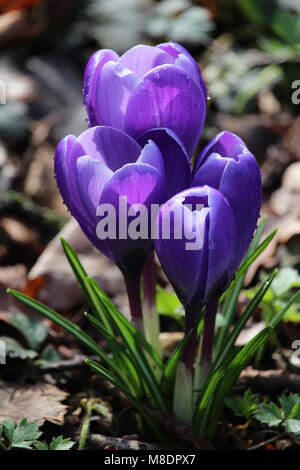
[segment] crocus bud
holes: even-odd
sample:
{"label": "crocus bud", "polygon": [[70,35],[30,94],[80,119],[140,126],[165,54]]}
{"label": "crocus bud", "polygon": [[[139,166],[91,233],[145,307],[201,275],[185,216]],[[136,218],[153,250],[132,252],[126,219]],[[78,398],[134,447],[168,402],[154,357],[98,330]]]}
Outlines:
{"label": "crocus bud", "polygon": [[159,213],[157,220],[157,231],[155,243],[155,248],[163,269],[187,311],[197,315],[202,305],[218,297],[222,291],[226,288],[234,273],[231,270],[231,261],[236,249],[236,233],[234,215],[228,202],[220,192],[208,186],[204,186],[186,190],[174,196],[164,204]]}
{"label": "crocus bud", "polygon": [[245,144],[239,137],[229,132],[225,131],[218,134],[211,140],[197,158],[193,173],[192,186],[201,186],[206,184],[220,191],[225,197],[229,203],[234,214],[237,232],[236,239],[236,247],[232,264],[233,271],[235,271],[241,262],[248,248],[254,232],[256,228],[261,206],[262,192],[262,185],[260,172],[255,157],[250,153]]}
{"label": "crocus bud", "polygon": [[[171,165],[169,161],[175,156],[163,148],[163,155],[153,140],[148,139],[142,147],[131,137],[118,129],[98,126],[87,130],[77,138],[71,135],[64,138],[57,147],[54,160],[57,183],[65,203],[72,214],[77,220],[83,231],[92,243],[118,265],[124,274],[138,277],[153,248],[153,239],[151,239],[151,206],[163,203],[167,198],[165,168]],[[172,140],[172,146],[177,149],[178,169],[174,175],[180,189],[190,180],[190,171],[189,162],[178,141]],[[165,132],[161,129],[159,135],[162,140]],[[166,134],[167,140],[172,139],[170,135]],[[142,216],[139,225],[138,215]]]}
{"label": "crocus bud", "polygon": [[84,80],[84,102],[86,106],[90,126],[101,125],[108,125],[121,129],[135,138],[149,129],[165,127],[175,132],[182,140],[190,157],[194,151],[202,131],[206,113],[206,88],[198,66],[190,54],[179,44],[169,42],[153,47],[146,45],[139,45],[130,49],[120,57],[112,50],[100,50],[92,55],[86,66]]}

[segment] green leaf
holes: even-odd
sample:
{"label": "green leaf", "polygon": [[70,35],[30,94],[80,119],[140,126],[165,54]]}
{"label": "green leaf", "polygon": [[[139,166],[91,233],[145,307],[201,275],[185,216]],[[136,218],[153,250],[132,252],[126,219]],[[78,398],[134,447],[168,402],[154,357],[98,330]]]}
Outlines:
{"label": "green leaf", "polygon": [[112,332],[111,329],[110,323],[105,313],[101,304],[90,284],[88,281],[88,277],[86,272],[81,263],[77,255],[66,241],[62,237],[61,239],[62,246],[67,258],[79,284],[80,285],[89,304],[93,312],[103,324],[108,332]]}
{"label": "green leaf", "polygon": [[9,443],[11,443],[13,437],[14,429],[15,431],[15,426],[14,422],[13,422],[9,419],[7,419],[4,423],[5,430],[4,433],[6,438],[8,439]]}
{"label": "green leaf", "polygon": [[74,446],[75,442],[71,441],[70,438],[65,438],[64,440],[63,436],[57,436],[59,437],[52,438],[52,440],[49,447],[51,451],[52,450],[69,450]]}
{"label": "green leaf", "polygon": [[[124,317],[106,296],[103,296],[101,288],[95,282],[91,277],[89,281],[99,296],[100,300],[104,303],[109,312],[121,338],[128,349],[131,358],[148,388],[152,398],[159,409],[166,410],[166,406],[159,388],[157,381],[153,372],[153,367],[154,361],[162,369],[162,363],[160,358],[156,351],[151,346],[126,318]],[[147,360],[145,352],[153,359],[152,364]]]}
{"label": "green leaf", "polygon": [[193,331],[190,331],[179,343],[169,358],[164,367],[162,376],[161,381],[160,388],[165,391],[166,396],[170,392],[174,384],[176,376],[177,367],[185,346],[189,338]]}
{"label": "green leaf", "polygon": [[[229,287],[221,297],[220,304],[225,300],[224,304],[222,307],[222,315],[225,321],[223,325],[219,328],[218,328],[215,340],[214,349],[216,357],[218,357],[223,348],[226,343],[227,335],[233,322],[240,293],[244,283],[247,268],[246,261],[251,258],[254,262],[253,256],[255,256],[261,252],[261,248],[257,246],[266,225],[266,218],[263,218],[258,227],[245,257],[235,278]],[[269,240],[262,242],[264,249],[272,239],[270,235]],[[243,265],[244,272],[240,272]]]}
{"label": "green leaf", "polygon": [[[277,229],[275,229],[272,233],[267,236],[253,252],[252,251],[252,246],[251,244],[248,252],[244,260],[240,266],[238,270],[234,281],[232,282],[236,282],[243,273],[245,273],[248,268],[258,257],[266,248],[270,243],[273,239],[276,233],[277,233]],[[230,285],[229,288],[230,290]]]}
{"label": "green leaf", "polygon": [[148,353],[150,357],[154,360],[156,365],[161,369],[163,368],[163,364],[161,358],[155,349],[146,340],[143,336],[119,311],[109,298],[92,277],[88,277],[88,281],[101,301],[104,305],[107,310],[109,315],[113,317],[113,322],[118,332],[121,327],[122,331],[125,328],[127,331],[136,342],[137,344],[143,351]]}
{"label": "green leaf", "polygon": [[0,340],[4,342],[5,343],[6,353],[8,357],[22,359],[22,360],[31,359],[35,358],[37,356],[37,352],[32,350],[26,349],[17,341],[15,339],[8,337],[0,337]]}
{"label": "green leaf", "polygon": [[276,426],[280,424],[282,422],[282,418],[281,411],[279,407],[273,403],[265,403],[260,405],[259,409],[255,411],[254,415],[256,419],[260,422],[264,424],[267,424],[272,427],[272,426]]}
{"label": "green leaf", "polygon": [[59,352],[52,344],[48,344],[43,350],[39,357],[38,361],[35,362],[38,363],[51,363],[56,362],[62,360],[63,357]]}
{"label": "green leaf", "polygon": [[275,64],[271,64],[269,65],[257,70],[254,76],[250,77],[249,79],[239,91],[236,96],[234,102],[234,111],[237,113],[241,113],[244,109],[249,100],[255,97],[260,91],[268,86],[272,85],[280,80],[283,76],[283,70],[279,65]]}
{"label": "green leaf", "polygon": [[226,344],[221,354],[217,357],[216,364],[214,367],[218,367],[218,364],[220,364],[233,347],[240,333],[246,324],[249,319],[254,313],[257,307],[263,298],[266,292],[269,288],[273,280],[277,273],[277,270],[274,270],[268,277],[259,289],[254,298],[250,302],[243,313],[235,325],[232,331],[227,339]]}
{"label": "green leaf", "polygon": [[8,322],[20,331],[25,338],[29,347],[35,351],[45,339],[47,336],[48,332],[47,328],[42,322],[35,318],[26,315],[21,313],[18,313],[13,315],[9,315]]}
{"label": "green leaf", "polygon": [[163,315],[168,316],[175,319],[175,320],[180,321],[183,319],[185,314],[184,309],[176,294],[168,292],[157,285],[156,292],[156,306],[158,315]]}
{"label": "green leaf", "polygon": [[141,384],[138,373],[135,367],[132,362],[128,356],[126,349],[108,332],[105,329],[97,319],[88,313],[85,313],[86,318],[90,321],[107,340],[110,346],[110,348],[113,352],[114,358],[119,364],[119,371],[118,375],[123,381],[127,386],[130,391],[136,396],[140,396],[142,392]]}
{"label": "green leaf", "polygon": [[284,268],[280,269],[277,276],[272,285],[272,290],[276,296],[280,296],[284,293],[289,291],[292,287],[295,287],[300,285],[300,277],[298,274],[297,270],[290,268]]}
{"label": "green leaf", "polygon": [[272,0],[265,1],[257,0],[239,0],[238,4],[240,8],[250,19],[252,21],[261,25],[269,24],[273,14],[276,7],[276,3]]}
{"label": "green leaf", "polygon": [[27,418],[23,418],[18,424],[13,431],[12,436],[11,435],[11,423],[10,426],[10,430],[9,432],[11,439],[9,439],[10,445],[12,448],[16,448],[31,449],[32,443],[40,437],[42,433],[38,429],[38,425],[34,422],[27,422]]}
{"label": "green leaf", "polygon": [[276,34],[281,38],[292,45],[300,42],[300,20],[299,16],[293,13],[287,11],[283,11],[278,9],[275,13],[270,24],[275,34]]}
{"label": "green leaf", "polygon": [[118,370],[117,366],[113,360],[102,350],[92,338],[88,335],[77,325],[73,323],[56,312],[48,307],[37,301],[17,291],[11,290],[13,289],[8,289],[7,292],[31,308],[60,326],[70,333],[75,337],[92,352],[96,354],[113,370],[118,374]]}
{"label": "green leaf", "polygon": [[[260,332],[245,345],[238,353],[226,368],[224,374],[222,381],[219,386],[213,399],[213,404],[209,416],[207,416],[207,427],[206,432],[208,438],[213,436],[224,405],[224,402],[234,384],[237,380],[241,372],[249,363],[258,349],[262,346],[269,336],[272,330],[272,327],[267,327]],[[199,432],[198,428],[195,432]]]}
{"label": "green leaf", "polygon": [[294,394],[286,395],[282,394],[279,399],[280,404],[283,411],[286,419],[295,417],[295,415],[296,414],[292,415],[292,411],[294,411],[294,413],[297,413],[297,409],[300,404],[300,397],[298,394]]}
{"label": "green leaf", "polygon": [[300,434],[300,419],[288,419],[285,423],[285,431],[291,434],[296,434],[296,435]]}
{"label": "green leaf", "polygon": [[136,368],[145,382],[154,401],[159,409],[166,410],[166,407],[161,394],[157,381],[141,348],[139,342],[139,338],[137,330],[132,330],[132,324],[128,329],[127,322],[129,323],[121,313],[115,311],[118,309],[112,308],[110,312],[118,329],[120,336],[130,352],[131,357],[134,362]]}
{"label": "green leaf", "polygon": [[285,305],[275,316],[271,321],[269,324],[273,329],[276,327],[281,320],[285,314],[289,309],[293,303],[295,303],[298,298],[300,298],[300,290],[298,290]]}
{"label": "green leaf", "polygon": [[126,387],[123,386],[112,374],[99,364],[97,362],[87,359],[85,362],[101,376],[107,380],[126,396],[137,410],[139,411],[147,423],[152,429],[160,440],[164,443],[164,438],[160,428],[158,424],[152,415],[142,403],[142,402],[132,395],[131,394]]}
{"label": "green leaf", "polygon": [[225,404],[233,411],[236,416],[240,416],[250,420],[252,415],[256,410],[259,404],[259,398],[253,394],[250,389],[247,389],[242,397],[238,395],[230,397],[225,398]]}
{"label": "green leaf", "polygon": [[49,448],[46,442],[44,441],[35,441],[33,444],[34,448],[37,450],[49,450]]}

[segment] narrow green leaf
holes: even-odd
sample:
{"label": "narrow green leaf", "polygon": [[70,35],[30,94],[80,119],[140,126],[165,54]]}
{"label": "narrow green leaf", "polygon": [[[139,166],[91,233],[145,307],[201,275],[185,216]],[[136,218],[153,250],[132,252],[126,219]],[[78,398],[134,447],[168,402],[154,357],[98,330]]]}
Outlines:
{"label": "narrow green leaf", "polygon": [[300,290],[298,290],[286,304],[282,309],[271,321],[269,325],[274,329],[278,324],[286,312],[291,306],[294,303],[300,298]]}
{"label": "narrow green leaf", "polygon": [[[128,321],[111,302],[107,300],[106,296],[101,295],[101,290],[92,278],[89,278],[89,281],[94,288],[96,292],[100,292],[101,297],[100,298],[108,309],[120,336],[130,352],[130,356],[139,372],[143,378],[157,407],[162,410],[167,410],[161,394],[157,381],[141,347],[140,348],[140,343],[148,345],[147,341],[142,336]],[[154,349],[150,348],[151,354]]]}
{"label": "narrow green leaf", "polygon": [[224,405],[225,398],[238,378],[241,372],[249,363],[256,352],[265,342],[272,330],[271,326],[266,328],[260,332],[245,345],[226,368],[224,377],[214,397],[213,405],[211,408],[211,412],[207,420],[207,437],[212,437],[214,433]]}
{"label": "narrow green leaf", "polygon": [[122,376],[123,380],[127,385],[129,390],[136,396],[140,396],[142,393],[142,389],[140,380],[138,374],[123,345],[120,344],[110,333],[106,331],[102,324],[93,316],[86,312],[84,315],[91,323],[106,339],[110,345],[109,349],[113,351],[114,360],[118,361],[120,369],[120,373]]}
{"label": "narrow green leaf", "polygon": [[[222,308],[222,314],[225,320],[223,326],[218,329],[216,336],[214,349],[216,357],[219,357],[219,355],[223,349],[230,328],[234,319],[235,314],[239,296],[240,293],[244,284],[244,280],[246,275],[246,270],[241,275],[236,277],[229,287],[221,297],[220,304],[221,304],[225,297],[225,301]],[[263,218],[258,227],[249,248],[245,257],[241,265],[242,266],[251,256],[255,254],[259,241],[264,230],[266,225],[267,219]]]}
{"label": "narrow green leaf", "polygon": [[121,384],[112,374],[99,364],[97,362],[87,359],[86,363],[100,375],[111,383],[120,391],[125,395],[132,404],[141,414],[147,423],[153,430],[159,439],[164,443],[164,437],[158,424],[152,415],[142,403],[135,397],[130,393],[128,389]]}
{"label": "narrow green leaf", "polygon": [[240,333],[246,324],[249,319],[254,313],[257,307],[260,303],[264,296],[266,292],[269,288],[278,271],[276,268],[268,277],[264,283],[260,287],[258,291],[254,297],[250,302],[243,313],[243,314],[238,320],[228,338],[228,334],[226,343],[223,347],[223,351],[217,358],[215,367],[216,369],[233,347]]}
{"label": "narrow green leaf", "polygon": [[8,288],[7,292],[14,297],[26,305],[39,313],[43,316],[49,319],[63,328],[70,333],[75,337],[92,352],[96,354],[113,370],[118,374],[118,369],[115,363],[97,344],[92,338],[88,335],[77,325],[73,323],[56,312],[38,301],[27,296],[17,291]]}
{"label": "narrow green leaf", "polygon": [[258,257],[265,249],[270,243],[273,239],[276,233],[277,233],[277,229],[275,229],[272,233],[267,236],[263,241],[255,250],[250,256],[246,256],[246,258],[239,268],[237,272],[236,279],[238,279],[248,268]]}
{"label": "narrow green leaf", "polygon": [[164,366],[162,375],[160,388],[165,391],[166,395],[172,388],[175,380],[178,363],[182,355],[185,346],[192,332],[191,330],[179,343],[173,352]]}
{"label": "narrow green leaf", "polygon": [[146,340],[142,335],[119,311],[109,298],[93,278],[88,277],[88,281],[95,291],[99,298],[110,315],[113,311],[114,316],[123,326],[142,349],[147,352],[161,370],[163,368],[163,364],[161,358],[157,352]]}
{"label": "narrow green leaf", "polygon": [[62,237],[61,239],[62,247],[78,282],[81,287],[88,302],[93,312],[104,325],[106,329],[111,332],[111,326],[106,314],[94,291],[91,287],[88,281],[88,276],[79,259],[77,255],[67,242]]}

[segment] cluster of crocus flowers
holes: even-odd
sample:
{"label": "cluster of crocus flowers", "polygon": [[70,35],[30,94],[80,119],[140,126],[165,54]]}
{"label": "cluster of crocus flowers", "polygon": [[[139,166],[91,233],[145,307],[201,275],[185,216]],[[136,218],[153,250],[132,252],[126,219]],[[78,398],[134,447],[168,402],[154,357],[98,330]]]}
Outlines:
{"label": "cluster of crocus flowers", "polygon": [[[202,363],[204,376],[210,367],[215,316],[219,296],[227,288],[246,252],[257,224],[261,202],[261,177],[256,161],[241,139],[229,132],[222,132],[212,139],[196,159],[192,173],[190,160],[199,142],[206,114],[206,88],[198,65],[189,53],[180,45],[170,42],[153,47],[141,45],[132,48],[120,57],[112,50],[101,50],[92,55],[86,67],[84,79],[84,99],[90,128],[78,137],[68,136],[61,141],[55,155],[55,172],[59,189],[68,208],[92,243],[119,266],[124,276],[127,287],[133,323],[147,336],[150,321],[143,319],[140,298],[140,278],[155,249],[163,268],[186,310],[186,332],[193,331],[185,350],[182,362],[187,371],[192,371],[196,336],[196,327],[202,307],[206,306],[202,346]],[[112,220],[113,233],[99,234],[99,227],[104,227],[109,208],[114,208],[116,215]],[[137,221],[134,217],[145,209],[149,214],[154,206],[158,206],[153,237],[153,221],[148,218]],[[129,230],[134,223],[135,236],[125,236],[121,229],[124,223]],[[139,226],[142,222],[147,226],[147,237]],[[163,233],[166,222],[169,226],[168,238]],[[178,237],[178,228],[183,225],[182,236]],[[158,321],[152,316],[153,323]]]}

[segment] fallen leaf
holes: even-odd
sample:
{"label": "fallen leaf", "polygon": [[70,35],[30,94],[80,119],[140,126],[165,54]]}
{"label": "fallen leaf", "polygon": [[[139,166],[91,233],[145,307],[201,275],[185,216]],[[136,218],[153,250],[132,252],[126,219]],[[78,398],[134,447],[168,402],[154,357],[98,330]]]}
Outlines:
{"label": "fallen leaf", "polygon": [[89,275],[95,278],[96,280],[107,293],[116,296],[123,303],[125,296],[125,288],[121,273],[117,267],[107,258],[94,248],[82,232],[76,221],[72,219],[67,223],[63,229],[46,248],[28,275],[28,282],[24,292],[33,294],[40,301],[45,303],[54,309],[63,312],[71,312],[75,310],[84,303],[84,297],[61,246],[60,237],[65,238],[78,255],[82,263]]}
{"label": "fallen leaf", "polygon": [[22,386],[9,384],[9,385],[0,382],[0,422],[9,419],[16,423],[23,418],[26,417],[31,421],[35,422],[40,426],[47,420],[59,425],[64,424],[64,417],[67,411],[67,406],[60,402],[64,400],[68,397],[68,393],[59,389],[53,385],[50,384],[38,383],[32,386]]}

